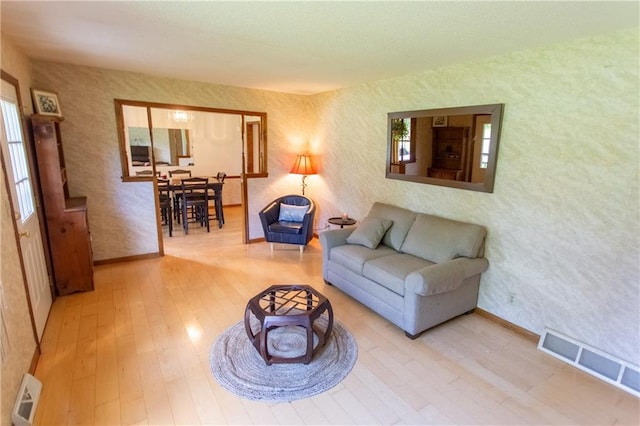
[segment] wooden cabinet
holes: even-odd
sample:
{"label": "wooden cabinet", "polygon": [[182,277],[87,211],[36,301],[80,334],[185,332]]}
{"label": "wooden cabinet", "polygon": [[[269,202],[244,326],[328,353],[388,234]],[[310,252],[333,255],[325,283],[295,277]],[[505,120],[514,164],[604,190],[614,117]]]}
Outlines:
{"label": "wooden cabinet", "polygon": [[460,180],[462,172],[461,170],[449,169],[441,169],[429,168],[428,173],[428,177],[440,179],[453,180]]}
{"label": "wooden cabinet", "polygon": [[432,166],[428,171],[428,176],[437,178],[455,180],[464,180],[469,133],[469,127],[433,127],[433,161]]}
{"label": "wooden cabinet", "polygon": [[93,290],[93,261],[87,210],[86,197],[69,197],[67,178],[60,128],[60,118],[33,114],[31,118],[31,127],[37,166],[38,178],[46,219],[47,237],[53,268],[55,285],[58,295],[65,295],[76,292]]}

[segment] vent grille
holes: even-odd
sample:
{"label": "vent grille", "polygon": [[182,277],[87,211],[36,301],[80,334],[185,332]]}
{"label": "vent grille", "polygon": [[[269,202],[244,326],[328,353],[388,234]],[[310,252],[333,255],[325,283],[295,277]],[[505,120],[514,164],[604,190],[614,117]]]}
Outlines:
{"label": "vent grille", "polygon": [[11,418],[14,425],[17,426],[28,426],[32,425],[42,386],[41,382],[33,376],[29,374],[25,374],[21,383],[15,403]]}
{"label": "vent grille", "polygon": [[618,387],[640,398],[640,368],[578,341],[572,338],[550,329],[545,329],[539,340],[538,349],[572,365],[586,372]]}

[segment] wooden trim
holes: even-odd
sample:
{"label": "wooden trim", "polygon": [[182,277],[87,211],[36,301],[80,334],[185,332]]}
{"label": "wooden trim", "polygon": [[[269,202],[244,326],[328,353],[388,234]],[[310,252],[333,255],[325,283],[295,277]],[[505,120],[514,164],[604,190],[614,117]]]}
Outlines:
{"label": "wooden trim", "polygon": [[28,372],[33,375],[35,374],[36,369],[41,353],[39,345],[36,345],[29,368]]}
{"label": "wooden trim", "polygon": [[489,312],[478,307],[476,307],[474,311],[477,315],[481,316],[490,320],[500,325],[533,342],[537,343],[541,336],[517,325],[512,323]]}
{"label": "wooden trim", "polygon": [[[246,161],[244,149],[244,142],[243,144],[241,162],[242,169],[241,180],[240,184],[242,213],[242,240],[243,244],[249,244],[252,242],[249,237],[249,220],[248,207],[249,203],[247,174],[245,172],[246,165],[245,161]],[[243,124],[242,127],[242,137],[244,141],[244,114],[242,117]]]}
{"label": "wooden trim", "polygon": [[[155,164],[152,169],[153,173],[152,179],[153,183],[154,197],[156,218],[157,228],[157,237],[159,249],[158,256],[164,256],[164,241],[162,223],[162,213],[160,209],[160,203],[158,185],[158,181],[155,174]],[[173,220],[173,209],[172,212],[168,220]],[[172,203],[171,199],[168,203]]]}
{"label": "wooden trim", "polygon": [[255,116],[266,116],[266,112],[230,109],[208,107],[187,105],[141,101],[117,98],[113,100],[121,105],[166,109],[176,109],[190,111],[195,111],[220,113]]}
{"label": "wooden trim", "polygon": [[150,253],[138,255],[107,259],[93,261],[95,266],[99,265],[103,265],[117,263],[148,259],[157,258],[162,256],[160,252]]}

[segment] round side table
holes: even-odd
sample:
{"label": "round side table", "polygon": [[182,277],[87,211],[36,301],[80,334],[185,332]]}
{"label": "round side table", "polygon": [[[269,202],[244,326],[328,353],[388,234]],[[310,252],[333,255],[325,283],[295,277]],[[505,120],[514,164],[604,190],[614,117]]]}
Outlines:
{"label": "round side table", "polygon": [[346,225],[347,226],[353,225],[356,224],[356,220],[352,218],[343,219],[342,217],[332,217],[328,219],[329,224],[338,225],[342,228]]}

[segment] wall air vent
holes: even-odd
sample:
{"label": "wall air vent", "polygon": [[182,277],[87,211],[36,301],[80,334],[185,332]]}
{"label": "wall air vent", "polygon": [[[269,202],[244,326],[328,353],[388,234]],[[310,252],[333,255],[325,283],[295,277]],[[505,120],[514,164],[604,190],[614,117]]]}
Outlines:
{"label": "wall air vent", "polygon": [[553,330],[545,328],[538,343],[538,349],[545,352],[586,372],[618,387],[640,398],[640,368],[599,350]]}
{"label": "wall air vent", "polygon": [[12,413],[11,417],[12,423],[16,426],[29,426],[33,424],[33,419],[35,415],[37,405],[42,387],[41,382],[33,376],[29,374],[25,374],[21,383]]}

